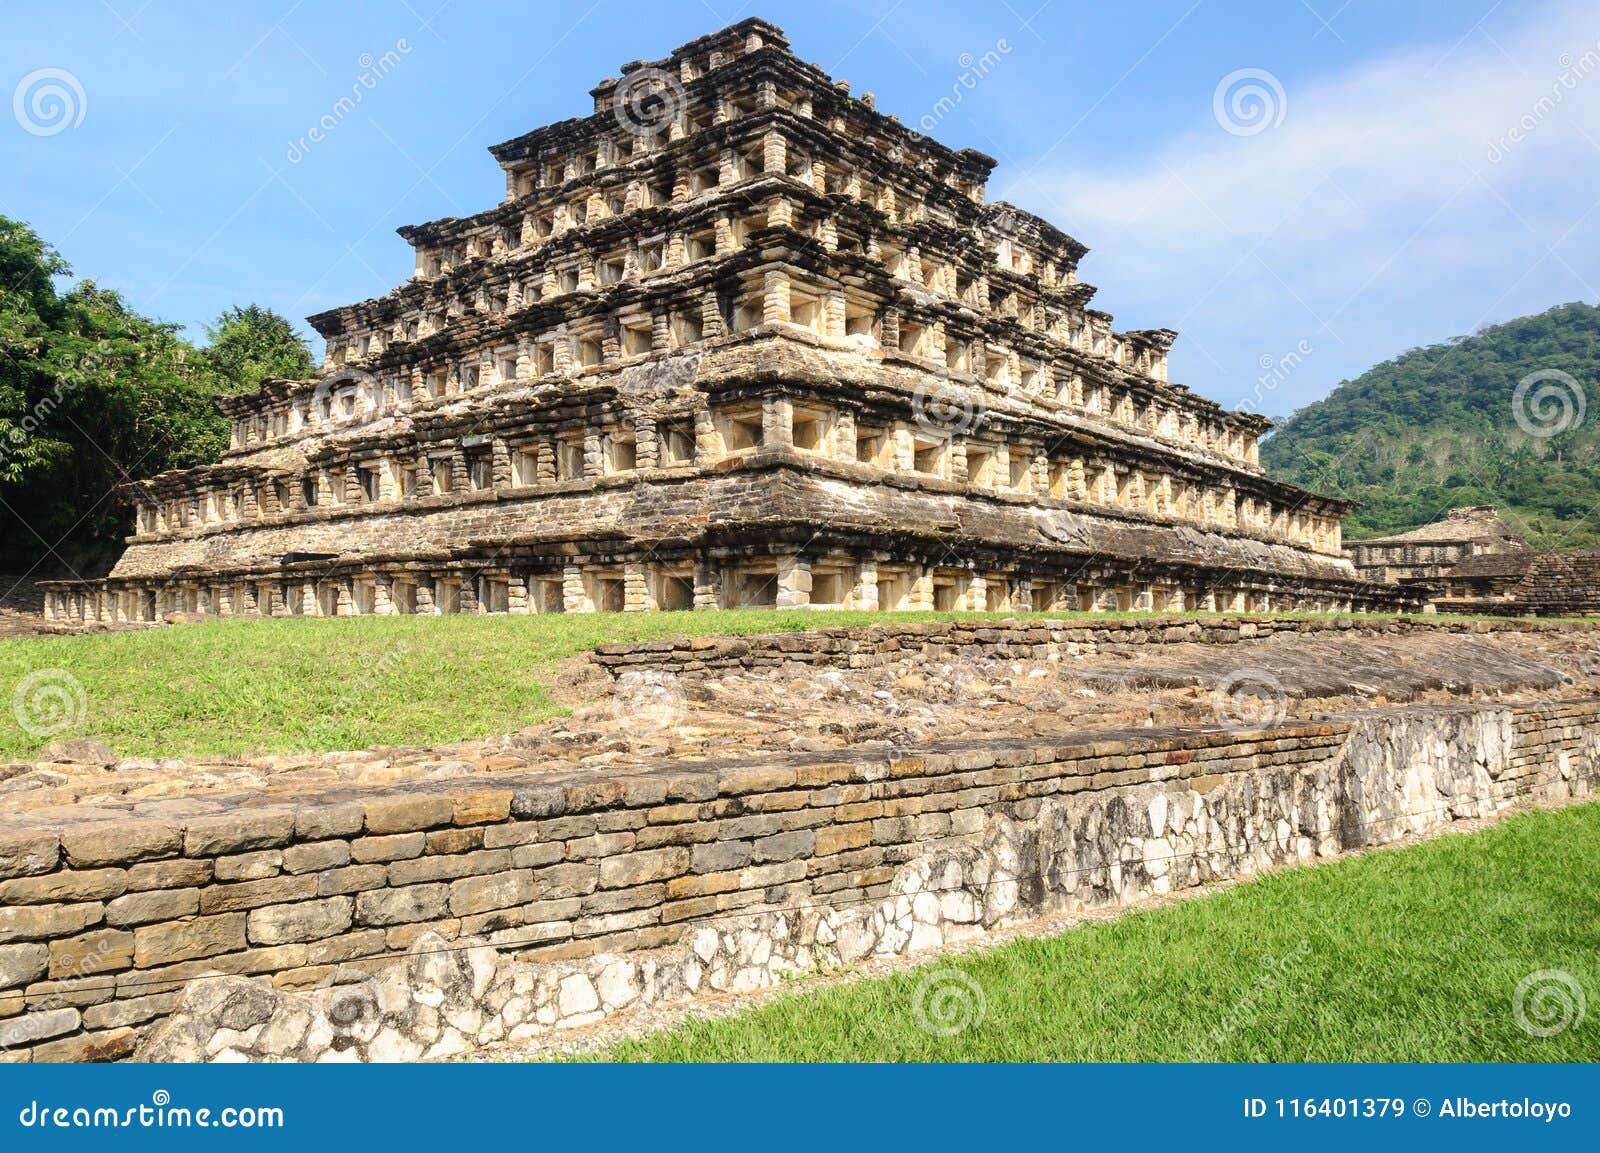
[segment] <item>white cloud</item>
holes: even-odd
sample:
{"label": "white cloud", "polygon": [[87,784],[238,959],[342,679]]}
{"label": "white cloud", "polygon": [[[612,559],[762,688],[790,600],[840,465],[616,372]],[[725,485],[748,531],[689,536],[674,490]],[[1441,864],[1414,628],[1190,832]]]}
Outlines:
{"label": "white cloud", "polygon": [[[1595,295],[1583,284],[1600,278],[1578,255],[1600,235],[1600,79],[1600,23],[1592,8],[1563,5],[1519,16],[1505,15],[1456,41],[1375,61],[1312,82],[1283,80],[1286,103],[1281,122],[1252,135],[1232,135],[1212,117],[1211,91],[1196,101],[1195,123],[1122,168],[1088,172],[1060,154],[997,192],[1043,213],[1094,248],[1084,272],[1107,288],[1105,308],[1139,313],[1130,322],[1171,324],[1205,345],[1186,361],[1219,398],[1260,354],[1286,350],[1304,333],[1322,348],[1349,349],[1337,369],[1354,372],[1409,345],[1499,318],[1497,303],[1518,297],[1532,266],[1562,299]],[[1393,340],[1394,319],[1371,314],[1440,290],[1457,303],[1453,311],[1427,318],[1446,332],[1399,339],[1399,347],[1366,348],[1360,333]]]}

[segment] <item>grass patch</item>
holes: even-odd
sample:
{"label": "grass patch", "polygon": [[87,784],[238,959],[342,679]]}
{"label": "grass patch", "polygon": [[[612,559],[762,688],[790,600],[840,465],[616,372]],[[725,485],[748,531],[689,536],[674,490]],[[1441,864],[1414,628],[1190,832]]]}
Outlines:
{"label": "grass patch", "polygon": [[[561,713],[550,693],[550,677],[556,662],[601,643],[696,635],[772,632],[883,621],[876,613],[746,610],[684,613],[416,616],[217,621],[128,632],[0,640],[0,757],[27,758],[49,739],[25,731],[12,704],[24,678],[37,672],[47,684],[81,684],[81,722],[53,735],[99,738],[123,756],[213,755],[364,748],[375,744],[432,744],[512,731]],[[893,618],[920,620],[1012,614],[907,613]]]}
{"label": "grass patch", "polygon": [[[795,993],[733,1018],[697,1022],[620,1045],[604,1056],[625,1061],[1596,1061],[1600,1049],[1600,803],[1515,817],[1487,831],[1263,877],[1214,895],[1092,923],[1051,938],[1017,941],[884,978]],[[1513,994],[1524,977],[1537,970],[1561,970],[1577,981],[1590,999],[1588,1018],[1555,1036],[1540,1039],[1521,1031],[1513,1015]],[[959,968],[983,994],[982,1017],[952,1036],[931,1035],[917,1024],[918,989],[932,974]]]}
{"label": "grass patch", "polygon": [[[742,610],[669,613],[355,617],[332,619],[225,620],[120,633],[0,639],[0,758],[28,758],[48,740],[22,729],[13,697],[28,674],[62,669],[82,688],[81,722],[53,736],[94,736],[125,756],[216,755],[362,748],[377,744],[433,744],[516,730],[562,712],[549,694],[551,669],[558,661],[600,643],[696,635],[729,635],[916,620],[1086,617],[1080,613],[877,613],[840,611]],[[1150,618],[1152,614],[1102,613],[1095,620]],[[1161,614],[1164,619],[1196,619],[1223,614]]]}

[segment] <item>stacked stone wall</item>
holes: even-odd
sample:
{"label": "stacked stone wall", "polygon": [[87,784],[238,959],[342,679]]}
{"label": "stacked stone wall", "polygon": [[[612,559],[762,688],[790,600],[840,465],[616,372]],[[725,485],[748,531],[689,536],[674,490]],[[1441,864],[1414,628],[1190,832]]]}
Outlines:
{"label": "stacked stone wall", "polygon": [[1488,816],[1517,802],[1589,795],[1600,767],[1600,700],[1530,706],[1461,706],[1374,711],[1260,730],[1150,729],[929,747],[925,750],[502,776],[387,789],[343,789],[300,798],[207,797],[13,817],[0,826],[0,1050],[8,1061],[128,1057],[177,1057],[412,1058],[594,1021],[618,1009],[776,983],[785,974],[942,945],[1045,913],[1115,904],[1438,829],[1458,819]]}

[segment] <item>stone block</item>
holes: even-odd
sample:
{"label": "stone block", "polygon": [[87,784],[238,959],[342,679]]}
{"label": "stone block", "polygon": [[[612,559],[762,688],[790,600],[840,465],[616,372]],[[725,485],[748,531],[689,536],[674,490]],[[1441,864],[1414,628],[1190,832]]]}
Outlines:
{"label": "stone block", "polygon": [[831,825],[815,831],[814,851],[816,856],[822,857],[867,846],[871,841],[871,822],[858,822],[853,824],[839,825]]}
{"label": "stone block", "polygon": [[247,933],[251,945],[276,945],[317,940],[337,935],[350,928],[353,918],[354,900],[350,897],[344,896],[256,908],[248,914]]}
{"label": "stone block", "polygon": [[151,859],[178,855],[182,844],[182,834],[178,827],[161,821],[146,819],[127,818],[122,820],[86,823],[66,826],[61,833],[61,845],[69,867],[78,868],[127,864]]}
{"label": "stone block", "polygon": [[206,914],[236,911],[311,898],[318,895],[319,881],[316,876],[308,874],[280,876],[261,880],[211,886],[200,891],[199,912]]}
{"label": "stone block", "polygon": [[501,822],[509,819],[514,793],[510,790],[487,790],[482,792],[454,797],[451,820],[454,825],[463,826]]}
{"label": "stone block", "polygon": [[272,849],[219,857],[214,862],[214,874],[217,881],[226,882],[263,879],[277,875],[283,868],[284,850]]}
{"label": "stone block", "polygon": [[406,886],[402,888],[361,892],[356,899],[356,921],[363,926],[385,926],[440,919],[447,915],[449,887],[443,883]]}
{"label": "stone block", "polygon": [[43,943],[22,943],[20,944],[0,945],[0,989],[20,988],[43,977],[47,969],[50,949]]}
{"label": "stone block", "polygon": [[0,882],[0,905],[10,905],[102,901],[120,895],[127,887],[127,872],[120,868],[85,870],[63,870]]}
{"label": "stone block", "polygon": [[183,839],[184,855],[190,857],[213,857],[256,850],[282,847],[290,842],[295,833],[296,815],[289,809],[241,809],[217,815],[193,818],[187,825]]}
{"label": "stone block", "polygon": [[0,1050],[13,1049],[73,1032],[79,1028],[81,1020],[79,1010],[72,1008],[59,1008],[32,1012],[0,1021]]}
{"label": "stone block", "polygon": [[782,833],[756,840],[752,847],[752,860],[757,863],[785,861],[811,856],[815,842],[815,834],[809,830]]}
{"label": "stone block", "polygon": [[353,837],[361,832],[364,819],[362,806],[354,801],[331,804],[316,804],[297,810],[295,814],[295,841],[314,841],[327,839]]}
{"label": "stone block", "polygon": [[431,830],[425,834],[425,855],[455,855],[475,851],[485,847],[485,829],[481,827],[460,827]]}
{"label": "stone block", "polygon": [[25,830],[0,830],[0,879],[20,877],[50,872],[60,862],[61,848],[59,837],[54,832]]}
{"label": "stone block", "polygon": [[677,899],[713,895],[734,890],[739,887],[739,873],[734,871],[716,873],[694,874],[674,878],[667,882],[666,894],[669,899]]}
{"label": "stone block", "polygon": [[109,1029],[142,1024],[168,1014],[176,1007],[181,994],[173,992],[139,997],[120,998],[85,1008],[82,1012],[82,1024],[87,1029]]}
{"label": "stone block", "polygon": [[607,857],[601,860],[599,868],[600,887],[615,888],[655,881],[662,881],[688,871],[690,864],[690,852],[683,847],[671,847]]}
{"label": "stone block", "polygon": [[143,926],[135,929],[135,965],[139,968],[148,968],[219,955],[247,947],[245,912],[231,912],[214,916],[207,916]]}
{"label": "stone block", "polygon": [[363,801],[364,829],[371,837],[405,833],[451,824],[455,805],[449,796],[421,794],[376,797]]}
{"label": "stone block", "polygon": [[388,868],[381,864],[351,866],[316,874],[317,894],[323,897],[352,894],[357,892],[384,888],[388,879]]}
{"label": "stone block", "polygon": [[742,841],[717,841],[693,846],[691,853],[691,870],[696,873],[712,873],[738,869],[750,863],[753,853],[752,844]]}
{"label": "stone block", "polygon": [[139,1040],[137,1031],[127,1026],[101,1032],[87,1033],[38,1044],[33,1051],[33,1061],[38,1062],[67,1063],[98,1063],[120,1061],[132,1056]]}
{"label": "stone block", "polygon": [[599,880],[599,868],[593,864],[572,862],[552,866],[535,871],[535,894],[538,899],[557,899],[585,895],[595,890]]}
{"label": "stone block", "polygon": [[449,887],[449,909],[451,914],[458,917],[514,907],[532,901],[537,893],[532,870],[516,870],[456,880]]}
{"label": "stone block", "polygon": [[519,846],[511,851],[511,861],[516,868],[537,868],[559,862],[564,858],[564,847],[559,843],[541,843]]}
{"label": "stone block", "polygon": [[293,875],[339,868],[349,863],[351,856],[351,844],[342,840],[328,840],[292,845],[282,850],[282,868]]}
{"label": "stone block", "polygon": [[213,875],[212,861],[206,860],[183,859],[172,859],[135,864],[127,870],[127,888],[129,892],[136,892],[161,889],[199,887],[209,883]]}
{"label": "stone block", "polygon": [[394,835],[362,837],[350,842],[351,859],[357,863],[387,862],[421,856],[426,848],[426,835],[418,830]]}
{"label": "stone block", "polygon": [[106,921],[109,926],[123,927],[178,919],[199,912],[200,891],[196,889],[175,889],[171,890],[157,890],[128,894],[112,901],[106,907]]}
{"label": "stone block", "polygon": [[73,935],[101,922],[104,915],[104,906],[97,902],[83,903],[0,907],[0,943],[34,940],[46,940]]}
{"label": "stone block", "polygon": [[132,932],[114,929],[99,929],[75,937],[49,942],[49,976],[53,979],[64,979],[118,971],[133,965],[134,937]]}

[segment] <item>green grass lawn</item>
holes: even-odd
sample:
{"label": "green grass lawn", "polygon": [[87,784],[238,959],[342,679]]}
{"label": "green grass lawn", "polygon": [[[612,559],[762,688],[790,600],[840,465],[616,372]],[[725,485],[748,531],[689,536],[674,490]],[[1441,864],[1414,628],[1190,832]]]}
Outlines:
{"label": "green grass lawn", "polygon": [[[562,712],[548,691],[555,663],[600,643],[691,635],[785,631],[882,621],[878,613],[749,610],[726,612],[460,616],[216,621],[129,632],[0,640],[0,757],[29,757],[47,740],[22,728],[12,703],[25,677],[36,673],[42,686],[68,685],[67,710],[82,720],[55,735],[97,737],[123,755],[225,754],[362,748],[376,744],[436,743],[516,730]],[[971,614],[907,613],[893,619],[942,619]]]}
{"label": "green grass lawn", "polygon": [[[1261,878],[1217,894],[1088,924],[1058,935],[945,958],[898,975],[789,994],[756,1010],[625,1043],[602,1056],[624,1061],[1600,1061],[1600,803],[1515,817],[1490,830]],[[1513,1001],[1519,981],[1537,970],[1562,970],[1588,995],[1587,1018],[1552,1037],[1529,1036],[1514,1020]],[[923,1016],[938,1028],[969,1023],[947,1037],[918,1026],[919,987],[952,990],[948,1001],[922,995]],[[1537,1026],[1540,996],[1527,999]]]}

